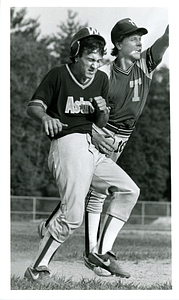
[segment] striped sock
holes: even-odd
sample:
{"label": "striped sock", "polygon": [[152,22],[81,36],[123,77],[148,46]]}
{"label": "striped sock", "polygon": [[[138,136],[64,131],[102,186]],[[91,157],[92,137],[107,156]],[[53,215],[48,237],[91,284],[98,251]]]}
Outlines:
{"label": "striped sock", "polygon": [[97,245],[97,240],[99,228],[100,220],[100,213],[92,213],[86,212],[85,215],[85,250],[87,257],[90,251],[91,253],[95,248]]}
{"label": "striped sock", "polygon": [[57,242],[52,236],[48,230],[47,231],[45,234],[45,235],[40,244],[39,249],[35,262],[33,266],[35,268],[41,266],[48,266],[50,260],[55,253],[58,248],[61,244],[62,243]]}
{"label": "striped sock", "polygon": [[110,215],[105,215],[104,221],[100,236],[98,242],[98,253],[103,254],[104,254],[108,251],[112,250],[113,245],[119,232],[122,228],[125,223],[125,222]]}

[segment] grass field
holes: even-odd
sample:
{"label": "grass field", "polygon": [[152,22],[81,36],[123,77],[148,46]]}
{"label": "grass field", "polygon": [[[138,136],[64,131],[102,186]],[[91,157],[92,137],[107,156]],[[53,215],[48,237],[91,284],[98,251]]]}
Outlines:
{"label": "grass field", "polygon": [[[82,255],[84,248],[84,228],[82,227],[68,239],[64,245],[62,245],[53,258],[52,265],[59,265],[59,267],[63,264],[66,269],[73,267],[75,273],[81,272],[84,276],[77,279],[56,274],[52,275],[58,280],[58,285],[54,284],[43,286],[36,283],[32,283],[28,282],[16,272],[12,272],[11,281],[11,290],[69,290],[146,290],[172,290],[171,277],[171,237],[170,232],[163,233],[146,231],[122,230],[116,241],[113,249],[120,261],[132,270],[135,275],[130,281],[124,280],[121,281],[115,277],[107,280],[100,277],[93,278],[93,272],[84,267],[82,259]],[[12,222],[11,237],[11,255],[12,265],[16,264],[20,270],[22,262],[32,260],[36,254],[39,240],[37,233],[37,224],[32,222]],[[161,277],[165,274],[166,275],[161,281]],[[134,281],[137,276],[139,281]],[[146,281],[144,280],[146,276]]]}

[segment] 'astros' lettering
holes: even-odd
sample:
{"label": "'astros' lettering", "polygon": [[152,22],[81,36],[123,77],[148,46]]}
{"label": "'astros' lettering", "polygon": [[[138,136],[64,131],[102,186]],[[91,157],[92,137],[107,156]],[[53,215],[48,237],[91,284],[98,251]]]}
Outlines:
{"label": "'astros' lettering", "polygon": [[65,113],[77,114],[80,113],[85,114],[89,114],[94,112],[94,107],[93,107],[91,102],[89,101],[84,101],[84,98],[82,97],[80,97],[80,100],[74,101],[74,98],[72,96],[68,96],[65,111]]}

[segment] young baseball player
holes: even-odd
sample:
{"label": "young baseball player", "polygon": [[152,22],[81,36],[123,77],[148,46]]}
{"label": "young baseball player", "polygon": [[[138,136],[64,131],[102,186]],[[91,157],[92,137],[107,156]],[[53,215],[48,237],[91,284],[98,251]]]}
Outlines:
{"label": "young baseball player", "polygon": [[[109,111],[105,100],[108,96],[108,80],[107,75],[103,72],[98,70],[105,51],[105,40],[96,30],[90,27],[86,27],[77,32],[72,39],[71,44],[71,57],[72,63],[57,67],[49,71],[40,84],[34,94],[28,106],[27,112],[29,116],[43,124],[45,132],[51,140],[51,144],[48,159],[48,166],[55,179],[59,192],[61,203],[53,218],[51,220],[43,238],[40,243],[37,255],[31,266],[27,268],[24,277],[29,280],[43,283],[51,281],[49,263],[54,253],[82,223],[85,205],[85,197],[90,189],[105,195],[111,195],[113,202],[121,201],[121,197],[127,202],[131,201],[136,202],[139,194],[139,188],[121,168],[109,158],[99,152],[91,142],[92,126],[93,123],[100,128],[105,126],[109,117]],[[130,191],[124,187],[122,194],[120,189],[122,177],[130,188]],[[120,267],[116,261],[112,262],[113,268],[112,272],[117,273]],[[129,277],[129,273],[125,273],[125,277]]]}
{"label": "young baseball player", "polygon": [[[109,157],[116,162],[123,150],[129,138],[132,133],[144,107],[148,94],[154,70],[161,61],[164,54],[168,46],[168,26],[164,34],[149,48],[142,52],[142,44],[141,37],[149,32],[144,28],[138,28],[131,19],[127,18],[116,23],[111,32],[111,39],[114,46],[111,54],[117,58],[101,68],[108,76],[109,80],[109,99],[110,113],[109,120],[106,126],[101,129],[93,124],[92,142],[99,151]],[[129,276],[129,273],[118,266],[117,268],[115,262],[116,256],[111,250],[115,240],[118,234],[129,217],[136,201],[126,201],[126,197],[122,197],[122,192],[128,190],[129,195],[131,190],[129,181],[125,179],[126,175],[124,171],[120,181],[121,197],[119,202],[112,201],[105,216],[103,225],[98,242],[97,240],[100,215],[106,196],[92,190],[87,199],[87,209],[85,221],[86,225],[85,236],[86,240],[85,245],[84,261],[86,266],[92,269],[97,274],[101,276],[106,276],[115,275],[123,277]],[[39,233],[42,237],[50,220],[42,222],[39,227]],[[110,265],[104,262],[110,260]],[[113,265],[115,264],[115,272]],[[53,215],[48,218],[53,218]]]}
{"label": "young baseball player", "polygon": [[[155,69],[161,61],[164,54],[169,44],[168,40],[169,28],[167,27],[163,35],[150,47],[146,50],[142,52],[142,36],[148,33],[147,29],[143,28],[138,28],[134,22],[130,18],[125,18],[116,23],[111,32],[111,40],[114,45],[111,54],[117,58],[101,68],[108,76],[109,80],[109,106],[111,107],[109,121],[105,127],[101,129],[94,125],[93,128],[93,137],[92,142],[100,152],[105,154],[116,162],[123,150],[143,110],[148,95],[153,73]],[[97,235],[101,211],[106,196],[98,193],[92,190],[87,203],[86,211],[86,246],[84,258],[86,266],[94,270],[95,273],[102,276],[110,276],[112,273],[110,267],[105,265],[105,261],[112,255],[110,251],[118,234],[129,217],[132,210],[135,204],[134,202],[128,202],[123,198],[118,202],[113,201],[106,212],[101,232],[97,242]],[[125,186],[126,190],[129,184],[121,178],[121,192]]]}

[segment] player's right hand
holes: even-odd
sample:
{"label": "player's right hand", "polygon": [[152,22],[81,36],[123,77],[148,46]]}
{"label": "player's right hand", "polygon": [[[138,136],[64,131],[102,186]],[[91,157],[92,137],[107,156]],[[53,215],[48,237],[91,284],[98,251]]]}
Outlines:
{"label": "player's right hand", "polygon": [[92,136],[92,142],[96,148],[97,149],[102,153],[106,155],[106,156],[110,156],[110,155],[115,149],[114,143],[114,139],[111,137],[110,137],[107,135],[100,134],[94,130],[93,129]]}
{"label": "player's right hand", "polygon": [[42,117],[42,123],[45,130],[45,132],[48,136],[53,137],[57,134],[62,131],[63,127],[68,127],[68,125],[61,122],[60,121],[59,119],[53,118],[48,115],[46,115]]}

